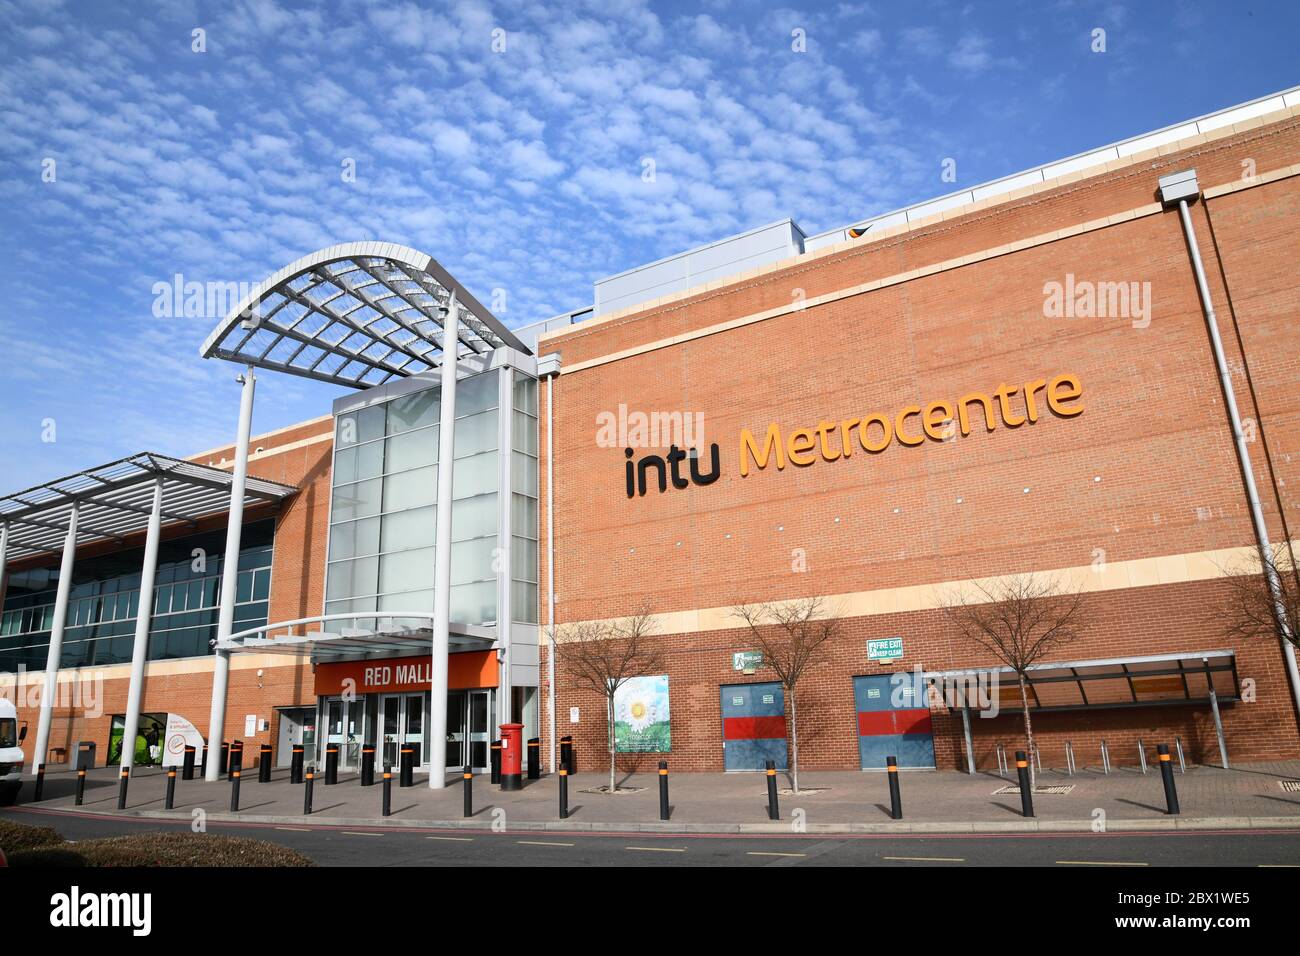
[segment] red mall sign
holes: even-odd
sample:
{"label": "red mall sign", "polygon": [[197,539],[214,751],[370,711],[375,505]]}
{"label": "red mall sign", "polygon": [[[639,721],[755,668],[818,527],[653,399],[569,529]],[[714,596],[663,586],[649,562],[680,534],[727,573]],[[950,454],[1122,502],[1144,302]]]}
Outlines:
{"label": "red mall sign", "polygon": [[[432,664],[430,656],[417,656],[374,661],[351,661],[318,664],[315,675],[315,692],[317,696],[328,696],[350,691],[360,694],[430,690],[432,680]],[[498,670],[495,652],[490,650],[449,654],[448,687],[454,689],[497,687],[498,683]]]}

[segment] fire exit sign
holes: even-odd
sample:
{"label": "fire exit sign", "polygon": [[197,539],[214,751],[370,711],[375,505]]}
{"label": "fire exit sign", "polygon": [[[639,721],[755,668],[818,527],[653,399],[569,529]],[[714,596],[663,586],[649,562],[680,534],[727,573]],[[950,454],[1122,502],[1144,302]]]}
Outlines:
{"label": "fire exit sign", "polygon": [[903,657],[903,639],[899,637],[867,641],[868,659],[872,661],[889,662]]}

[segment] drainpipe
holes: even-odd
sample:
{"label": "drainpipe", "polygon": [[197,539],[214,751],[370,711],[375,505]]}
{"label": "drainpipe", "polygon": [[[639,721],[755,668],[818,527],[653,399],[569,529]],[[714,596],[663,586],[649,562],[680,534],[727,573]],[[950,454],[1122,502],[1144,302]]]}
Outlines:
{"label": "drainpipe", "polygon": [[1271,560],[1262,560],[1271,554],[1271,547],[1228,368],[1204,269],[1188,205],[1201,196],[1195,170],[1191,169],[1168,175],[1159,179],[1159,192],[1162,203],[1166,208],[1177,206],[1189,252],[1200,298],[1211,340],[1213,353],[1233,434],[1236,452],[1246,491],[1253,525],[1273,605],[1274,615],[1279,630],[1283,656],[1296,709],[1300,714],[1300,672],[1297,668],[1292,625],[1288,618],[1281,584]]}
{"label": "drainpipe", "polygon": [[559,372],[559,354],[551,354],[540,358],[538,362],[538,375],[547,381],[547,428],[546,447],[547,463],[546,472],[547,494],[547,565],[548,579],[547,590],[549,647],[548,652],[548,707],[549,771],[555,774],[557,765],[557,742],[555,677],[556,673],[555,608],[553,454],[553,383]]}

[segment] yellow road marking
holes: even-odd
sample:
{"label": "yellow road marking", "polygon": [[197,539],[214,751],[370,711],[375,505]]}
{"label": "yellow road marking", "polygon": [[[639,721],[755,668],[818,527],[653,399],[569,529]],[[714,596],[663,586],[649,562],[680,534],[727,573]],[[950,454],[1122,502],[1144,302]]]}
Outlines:
{"label": "yellow road marking", "polygon": [[425,839],[443,841],[466,842],[472,842],[474,838],[442,836],[427,836]]}
{"label": "yellow road marking", "polygon": [[965,862],[965,858],[918,857],[900,856],[886,856],[882,859],[897,861],[943,862]]}
{"label": "yellow road marking", "polygon": [[373,837],[381,837],[385,834],[374,832],[352,831],[340,831],[345,835],[353,835]]}
{"label": "yellow road marking", "polygon": [[551,847],[574,847],[573,843],[554,842],[532,841],[518,840],[516,844],[523,845],[546,846]]}
{"label": "yellow road marking", "polygon": [[1057,865],[1109,866],[1132,867],[1137,867],[1150,866],[1145,862],[1125,862],[1103,861],[1055,861]]}
{"label": "yellow road marking", "polygon": [[746,855],[761,856],[786,857],[806,857],[805,853],[794,853],[763,851],[749,851]]}
{"label": "yellow road marking", "polygon": [[274,829],[286,831],[305,832],[312,832],[311,828],[284,826],[278,826]]}
{"label": "yellow road marking", "polygon": [[624,850],[633,851],[658,852],[673,852],[680,853],[685,852],[685,848],[657,847],[629,846]]}

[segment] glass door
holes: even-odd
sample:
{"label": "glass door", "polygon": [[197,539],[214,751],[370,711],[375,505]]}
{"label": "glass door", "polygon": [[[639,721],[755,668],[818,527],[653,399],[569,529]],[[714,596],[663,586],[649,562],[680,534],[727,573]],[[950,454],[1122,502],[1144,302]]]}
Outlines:
{"label": "glass door", "polygon": [[[325,702],[325,724],[326,732],[324,741],[325,745],[339,745],[339,770],[359,768],[362,730],[362,702],[358,700],[346,701],[341,698],[328,698]],[[311,751],[309,735],[304,735],[304,752],[309,755]],[[323,772],[325,756],[323,751],[318,766]]]}
{"label": "glass door", "polygon": [[475,771],[487,771],[489,767],[491,690],[473,690],[468,692],[468,745],[470,760]]}
{"label": "glass door", "polygon": [[424,725],[425,695],[421,693],[403,695],[402,718],[402,745],[415,747],[415,764],[417,768],[425,766],[428,761],[428,754],[425,745]]}
{"label": "glass door", "polygon": [[400,726],[401,716],[400,709],[401,695],[383,695],[380,702],[380,723],[381,729],[379,761],[376,769],[382,772],[383,767],[390,766],[396,772],[400,767]]}
{"label": "glass door", "polygon": [[456,770],[465,767],[466,753],[467,711],[468,704],[466,691],[449,691],[447,709],[446,766],[449,770]]}

